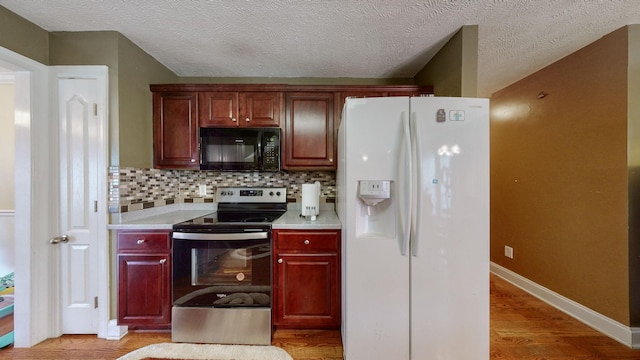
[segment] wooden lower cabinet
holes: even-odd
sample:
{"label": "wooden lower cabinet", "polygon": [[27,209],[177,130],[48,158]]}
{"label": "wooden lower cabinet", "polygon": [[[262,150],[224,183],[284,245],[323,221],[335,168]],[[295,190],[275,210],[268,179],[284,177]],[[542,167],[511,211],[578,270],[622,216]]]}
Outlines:
{"label": "wooden lower cabinet", "polygon": [[171,241],[170,231],[140,231],[128,230],[117,232],[118,312],[118,324],[136,328],[151,328],[156,329],[169,328],[171,324]]}
{"label": "wooden lower cabinet", "polygon": [[341,311],[340,292],[340,230],[315,230],[311,231],[297,230],[274,230],[274,280],[273,323],[275,327],[308,329],[319,328],[340,328]]}

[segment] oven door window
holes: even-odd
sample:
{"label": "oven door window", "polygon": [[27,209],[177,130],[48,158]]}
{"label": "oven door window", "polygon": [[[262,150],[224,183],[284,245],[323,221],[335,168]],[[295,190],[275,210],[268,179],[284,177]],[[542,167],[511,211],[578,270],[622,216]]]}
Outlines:
{"label": "oven door window", "polygon": [[194,240],[174,239],[173,252],[173,304],[179,306],[249,307],[271,307],[271,245],[269,239],[221,241],[222,240]]}

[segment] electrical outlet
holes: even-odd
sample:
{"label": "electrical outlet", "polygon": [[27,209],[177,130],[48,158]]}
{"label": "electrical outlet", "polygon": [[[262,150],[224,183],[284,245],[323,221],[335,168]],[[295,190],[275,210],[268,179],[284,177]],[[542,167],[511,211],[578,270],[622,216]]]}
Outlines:
{"label": "electrical outlet", "polygon": [[505,245],[504,249],[504,253],[505,257],[507,257],[511,259],[513,259],[514,255],[514,252],[512,247]]}
{"label": "electrical outlet", "polygon": [[203,197],[207,195],[207,188],[205,184],[201,184],[200,186],[199,184],[199,196],[203,196]]}

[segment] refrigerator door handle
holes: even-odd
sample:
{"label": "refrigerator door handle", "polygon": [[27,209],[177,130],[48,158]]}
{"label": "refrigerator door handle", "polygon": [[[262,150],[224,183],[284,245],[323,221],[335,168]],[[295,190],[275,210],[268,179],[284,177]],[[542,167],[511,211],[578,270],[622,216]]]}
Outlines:
{"label": "refrigerator door handle", "polygon": [[413,230],[410,244],[411,250],[411,256],[417,257],[418,253],[418,239],[420,238],[421,220],[420,222],[422,203],[421,195],[422,173],[422,166],[420,139],[417,135],[418,134],[416,113],[411,113],[409,124],[411,134],[415,136],[411,138],[414,150],[412,160],[414,162],[416,175],[414,180],[416,184],[411,188],[412,194],[411,198],[415,203],[415,208],[413,209],[411,222]]}
{"label": "refrigerator door handle", "polygon": [[411,221],[412,217],[411,208],[412,204],[411,195],[413,185],[412,152],[411,139],[410,122],[405,112],[401,112],[401,120],[403,128],[403,141],[405,148],[405,159],[402,163],[406,166],[406,172],[402,171],[398,171],[399,177],[404,189],[400,203],[401,209],[404,214],[403,225],[403,230],[401,246],[401,252],[402,256],[406,256],[408,252],[408,248],[411,234]]}

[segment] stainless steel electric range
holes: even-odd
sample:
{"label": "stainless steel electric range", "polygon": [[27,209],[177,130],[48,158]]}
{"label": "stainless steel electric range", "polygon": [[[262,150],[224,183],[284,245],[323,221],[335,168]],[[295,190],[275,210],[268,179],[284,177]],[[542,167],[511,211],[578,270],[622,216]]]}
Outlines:
{"label": "stainless steel electric range", "polygon": [[173,225],[172,312],[172,341],[205,343],[271,345],[272,251],[271,223],[286,212],[286,187],[270,188],[220,187],[216,190],[218,212]]}

